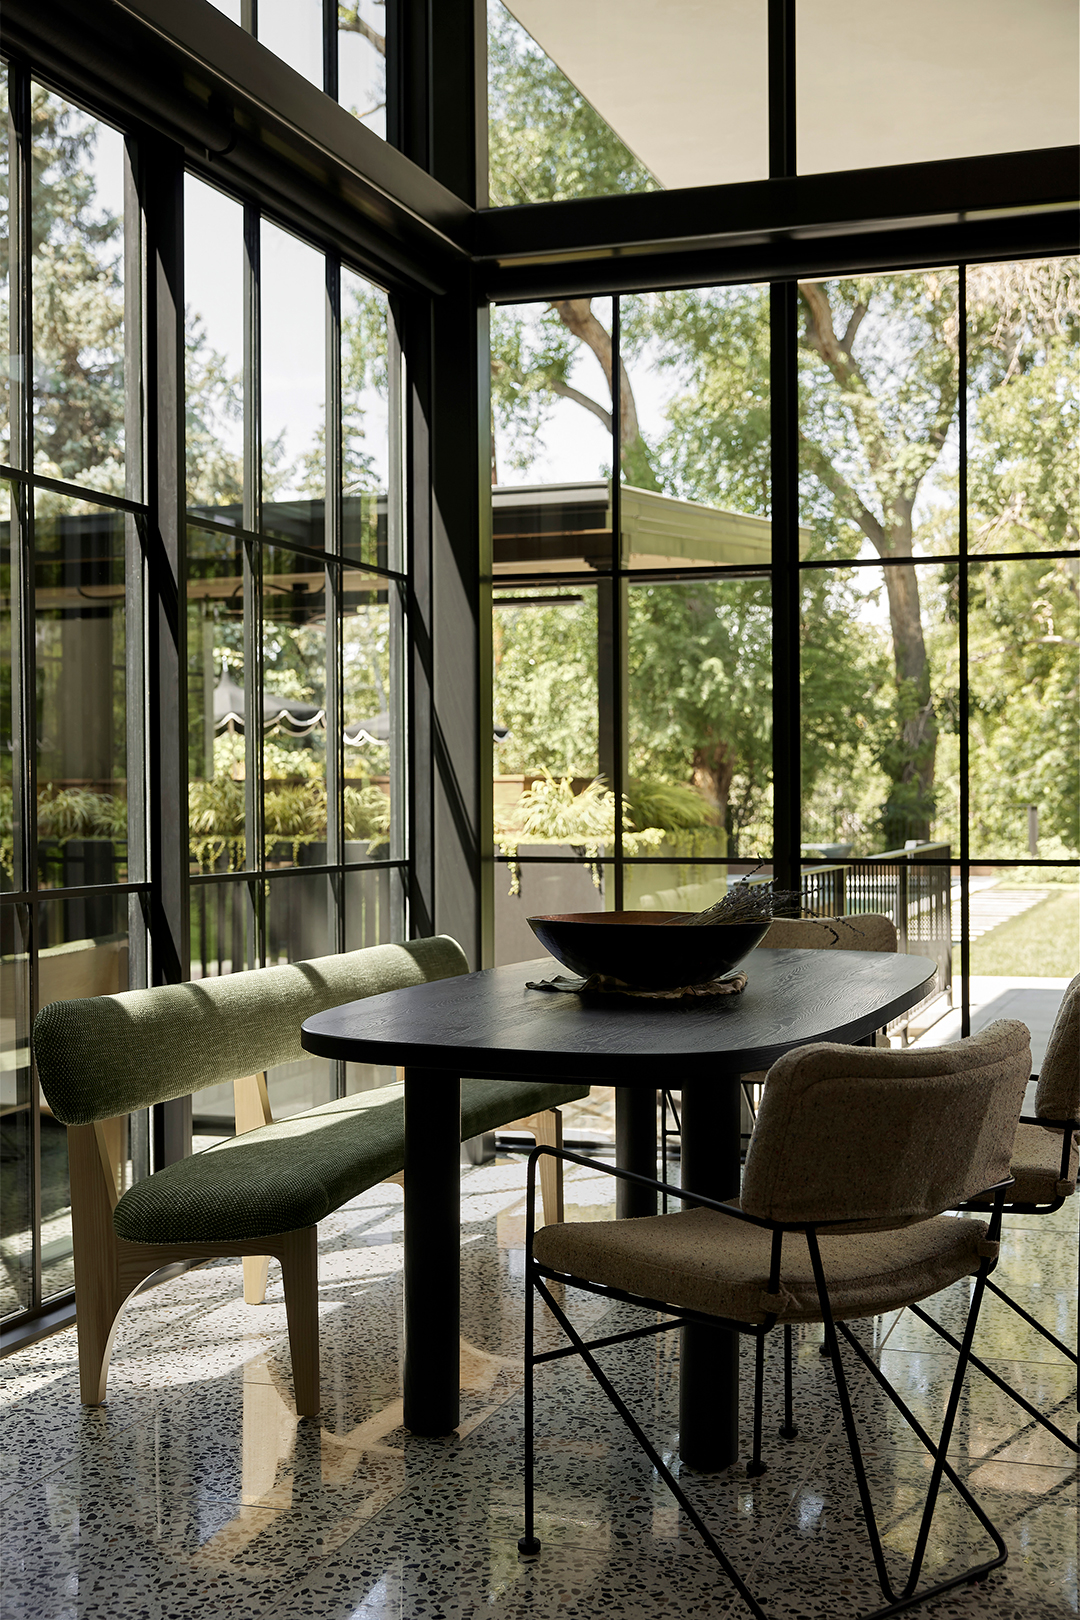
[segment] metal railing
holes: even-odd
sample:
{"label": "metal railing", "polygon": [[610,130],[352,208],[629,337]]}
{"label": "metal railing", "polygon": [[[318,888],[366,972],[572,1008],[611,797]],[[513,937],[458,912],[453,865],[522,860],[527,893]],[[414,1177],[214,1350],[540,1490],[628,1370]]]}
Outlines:
{"label": "metal railing", "polygon": [[876,912],[890,917],[897,930],[899,951],[932,957],[938,968],[931,992],[888,1028],[904,1033],[922,1009],[943,994],[952,1003],[951,847],[945,843],[925,843],[833,864],[805,867],[802,876],[803,903],[806,914],[822,916],[852,916]]}

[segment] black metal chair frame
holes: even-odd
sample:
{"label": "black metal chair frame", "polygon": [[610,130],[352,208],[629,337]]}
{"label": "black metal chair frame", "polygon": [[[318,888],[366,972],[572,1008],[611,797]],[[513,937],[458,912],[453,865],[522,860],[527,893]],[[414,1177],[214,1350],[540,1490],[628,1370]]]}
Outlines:
{"label": "black metal chair frame", "polygon": [[[950,1463],[947,1456],[984,1291],[997,1259],[989,1256],[980,1263],[940,1436],[935,1444],[845,1322],[833,1322],[817,1236],[819,1227],[831,1232],[859,1221],[838,1221],[803,1224],[780,1223],[752,1216],[736,1207],[562,1150],[560,1158],[645,1187],[772,1232],[769,1293],[779,1290],[784,1237],[801,1234],[807,1243],[824,1322],[826,1339],[878,1583],[887,1603],[861,1619],[879,1620],[969,1582],[981,1579],[1006,1562],[1008,1550],[1000,1534]],[[778,1321],[772,1313],[760,1325],[694,1311],[551,1270],[534,1260],[536,1177],[539,1157],[557,1150],[540,1146],[530,1156],[528,1171],[525,1326],[525,1474],[524,1533],[517,1545],[523,1558],[536,1558],[542,1549],[534,1524],[534,1374],[536,1366],[578,1354],[756,1619],[768,1618],[594,1357],[593,1351],[692,1324],[714,1325],[747,1334],[756,1341],[753,1451],[748,1473],[764,1473],[760,1452],[765,1338]],[[934,1464],[909,1573],[898,1594],[888,1573],[840,1351],[841,1336],[929,1452]],[[919,1592],[918,1583],[943,1475],[947,1478],[993,1541],[994,1557]],[[588,1341],[581,1338],[545,1283],[553,1282],[666,1315],[670,1320]],[[534,1292],[540,1295],[570,1343],[566,1347],[534,1354]],[[998,1242],[1005,1194],[1011,1180],[984,1190],[993,1199],[987,1240]],[[791,1368],[789,1334],[785,1359],[785,1398],[790,1426]]]}
{"label": "black metal chair frame", "polygon": [[[973,1365],[1044,1428],[1074,1452],[1080,1452],[1076,1438],[1066,1434],[977,1356],[973,1354],[969,1357]],[[1076,1366],[1080,1366],[1080,1309],[1078,1309],[1077,1347],[1074,1351],[1034,1317],[997,1284],[988,1278],[985,1286]],[[1069,1175],[1072,1133],[1080,1128],[1079,1119],[1054,1119],[1023,1114],[1018,1123],[1062,1129],[1062,1153],[1058,1180],[1066,1181]],[[1076,1194],[1067,1194],[1045,1203],[1004,1201],[1003,1216],[1015,1214],[1047,1215],[1055,1212]],[[917,1307],[913,1307],[917,1314],[945,1340],[955,1347],[955,1341],[947,1331]],[[1080,1301],[1080,1245],[1078,1245],[1078,1301]],[[963,1208],[974,1210],[984,1207],[978,1202],[970,1202]],[[1080,1411],[1080,1382],[1077,1383],[1076,1404]]]}

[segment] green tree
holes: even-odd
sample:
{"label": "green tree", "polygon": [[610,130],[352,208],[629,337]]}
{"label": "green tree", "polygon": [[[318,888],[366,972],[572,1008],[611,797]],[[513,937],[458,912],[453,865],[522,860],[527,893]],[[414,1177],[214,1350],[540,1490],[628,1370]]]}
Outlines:
{"label": "green tree", "polygon": [[[35,462],[39,472],[116,494],[124,492],[124,453],[122,221],[99,206],[92,164],[97,129],[88,115],[35,84],[30,108],[31,178],[31,264],[33,280],[33,362]],[[6,264],[9,254],[7,197],[5,193],[0,252]],[[3,302],[1,338],[5,352],[10,348],[7,299]],[[10,461],[10,440],[5,436],[0,455]],[[3,127],[5,187],[7,123]]]}

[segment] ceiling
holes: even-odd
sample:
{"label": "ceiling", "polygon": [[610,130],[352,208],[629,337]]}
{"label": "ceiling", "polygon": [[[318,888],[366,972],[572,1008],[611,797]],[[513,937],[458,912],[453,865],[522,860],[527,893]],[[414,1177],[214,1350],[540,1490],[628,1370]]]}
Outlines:
{"label": "ceiling", "polygon": [[[798,171],[804,174],[1073,144],[1080,121],[1078,9],[1071,0],[856,0],[797,0]],[[508,0],[513,15],[666,188],[763,179],[767,174],[767,0]]]}

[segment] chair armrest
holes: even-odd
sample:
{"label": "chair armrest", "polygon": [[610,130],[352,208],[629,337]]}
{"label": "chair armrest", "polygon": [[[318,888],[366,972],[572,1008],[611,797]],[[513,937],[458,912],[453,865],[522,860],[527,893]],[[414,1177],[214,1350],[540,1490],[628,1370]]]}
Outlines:
{"label": "chair armrest", "polygon": [[568,1150],[542,1145],[533,1150],[529,1158],[529,1195],[531,1212],[535,1183],[535,1166],[540,1156],[545,1154],[607,1174],[613,1178],[626,1181],[674,1196],[681,1201],[689,1200],[700,1206],[710,1208],[729,1217],[773,1231],[779,1223],[750,1215],[737,1206],[714,1200],[686,1189],[652,1179],[622,1168],[587,1158]]}
{"label": "chair armrest", "polygon": [[1021,1115],[1019,1123],[1038,1126],[1062,1132],[1062,1150],[1059,1179],[1062,1183],[1068,1181],[1074,1131],[1080,1130],[1080,1120],[1073,1118],[1053,1118],[1042,1116],[1027,1116]]}

